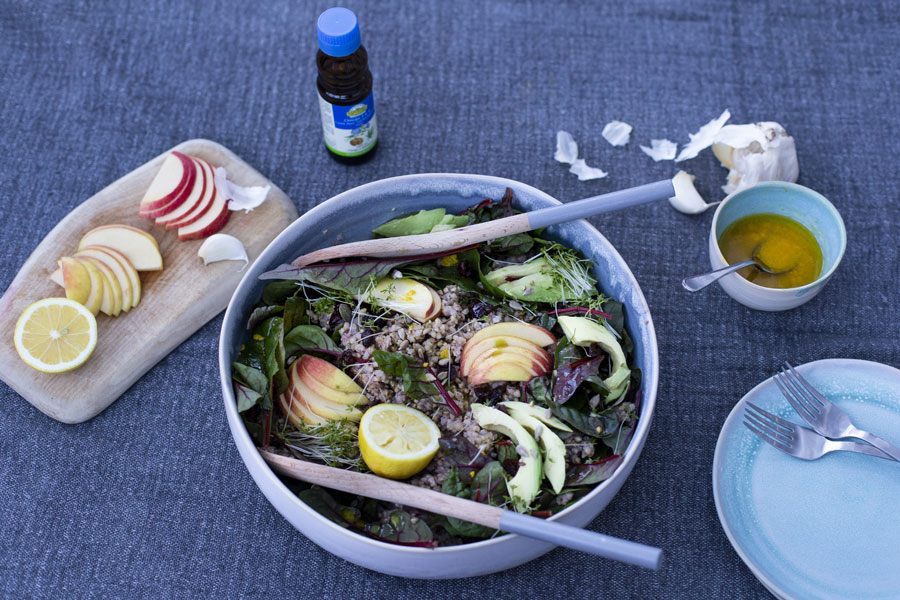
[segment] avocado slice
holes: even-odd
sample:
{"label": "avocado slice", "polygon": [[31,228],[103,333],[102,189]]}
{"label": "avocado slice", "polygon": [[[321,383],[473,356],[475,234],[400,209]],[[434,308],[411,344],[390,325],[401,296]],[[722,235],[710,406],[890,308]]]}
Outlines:
{"label": "avocado slice", "polygon": [[517,414],[524,414],[536,419],[553,428],[562,431],[571,433],[572,429],[562,421],[552,415],[549,408],[540,407],[523,402],[513,401],[506,401],[499,403],[506,408],[511,416],[518,421]]}
{"label": "avocado slice", "polygon": [[467,225],[469,218],[467,215],[445,215],[442,218],[430,231],[432,233],[442,231],[450,230]]}
{"label": "avocado slice", "polygon": [[607,397],[608,401],[617,399],[626,391],[630,377],[630,369],[628,368],[625,355],[619,343],[609,330],[595,321],[584,317],[559,316],[558,321],[569,341],[577,346],[588,346],[592,343],[596,343],[609,353],[615,368],[611,375],[602,381],[609,391]]}
{"label": "avocado slice", "polygon": [[543,473],[550,483],[555,493],[559,494],[563,488],[566,477],[566,466],[565,462],[566,450],[563,441],[546,425],[536,418],[521,412],[510,412],[511,416],[530,433],[537,438],[543,452]]}
{"label": "avocado slice", "polygon": [[374,229],[373,233],[387,237],[392,237],[410,235],[422,234],[430,232],[445,216],[446,212],[445,208],[439,208],[430,210],[421,210],[417,213],[404,217],[397,218],[389,221]]}
{"label": "avocado slice", "polygon": [[540,483],[543,475],[538,444],[525,428],[509,415],[494,408],[478,403],[471,405],[472,412],[475,419],[482,428],[497,432],[511,439],[513,443],[525,450],[525,456],[520,456],[520,465],[516,475],[507,481],[507,488],[516,511],[524,513],[528,510],[531,503],[540,491]]}
{"label": "avocado slice", "polygon": [[491,271],[484,276],[490,284],[496,286],[531,275],[538,273],[548,266],[546,260],[542,257],[525,263],[512,265]]}

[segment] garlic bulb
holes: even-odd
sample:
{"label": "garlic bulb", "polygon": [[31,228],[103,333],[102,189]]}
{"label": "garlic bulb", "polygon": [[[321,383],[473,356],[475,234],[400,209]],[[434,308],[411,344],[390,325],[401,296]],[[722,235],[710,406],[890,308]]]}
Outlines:
{"label": "garlic bulb", "polygon": [[762,122],[754,124],[734,125],[724,126],[716,135],[712,147],[714,154],[729,171],[727,182],[722,188],[726,194],[766,181],[781,181],[796,182],[799,175],[799,167],[794,140],[781,125],[775,122]]}
{"label": "garlic bulb", "polygon": [[222,261],[244,261],[245,267],[249,260],[245,248],[240,240],[230,235],[218,233],[211,236],[205,240],[198,250],[198,256],[203,260],[205,265],[215,262]]}

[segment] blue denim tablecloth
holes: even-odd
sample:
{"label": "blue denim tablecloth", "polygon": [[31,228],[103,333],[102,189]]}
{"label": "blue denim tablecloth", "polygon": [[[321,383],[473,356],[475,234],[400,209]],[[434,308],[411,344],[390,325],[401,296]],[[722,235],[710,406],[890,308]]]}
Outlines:
{"label": "blue denim tablecloth", "polygon": [[[268,176],[294,200],[301,212],[345,189],[383,177],[418,172],[466,172],[510,176],[566,201],[671,176],[672,162],[654,163],[637,148],[655,136],[685,142],[688,134],[729,107],[735,123],[777,119],[797,139],[802,183],[830,197],[846,219],[849,243],[844,262],[822,295],[798,310],[771,315],[744,309],[715,288],[690,296],[678,284],[683,275],[706,269],[709,214],[687,217],[660,203],[593,220],[627,259],[648,298],[659,335],[662,375],[656,416],[644,453],[621,492],[591,528],[666,548],[666,566],[656,574],[559,549],[527,565],[494,576],[452,581],[409,581],[363,570],[321,550],[287,524],[257,490],[236,453],[224,420],[216,363],[219,317],[202,328],[136,383],[112,407],[88,423],[71,427],[48,419],[3,384],[0,391],[0,595],[11,598],[289,598],[583,598],[765,598],[767,593],[732,550],[717,520],[711,489],[711,464],[718,430],[735,402],[787,357],[798,363],[826,357],[853,357],[900,365],[898,320],[900,140],[900,10],[893,0],[831,2],[691,1],[629,2],[346,2],[358,14],[374,77],[381,146],[374,160],[359,168],[336,165],[323,150],[314,84],[315,18],[328,4],[305,2],[178,1],[44,2],[0,0],[0,289],[5,289],[34,247],[65,214],[99,189],[180,141],[201,136],[221,142]],[[608,179],[582,183],[552,159],[557,129],[572,131],[589,163],[609,171]],[[684,165],[708,199],[719,199],[726,172],[708,151]],[[627,148],[613,148],[600,137],[601,126],[614,118],[635,126]]]}

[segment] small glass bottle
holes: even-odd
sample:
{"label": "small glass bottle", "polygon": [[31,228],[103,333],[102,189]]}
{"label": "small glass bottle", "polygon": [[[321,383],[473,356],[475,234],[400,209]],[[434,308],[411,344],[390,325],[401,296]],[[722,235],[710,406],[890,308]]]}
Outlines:
{"label": "small glass bottle", "polygon": [[331,8],[320,14],[317,24],[319,50],[316,59],[318,71],[317,85],[325,145],[333,158],[345,164],[359,164],[374,156],[378,138],[372,89],[372,76],[368,66],[367,52],[361,44],[357,16],[347,8]]}

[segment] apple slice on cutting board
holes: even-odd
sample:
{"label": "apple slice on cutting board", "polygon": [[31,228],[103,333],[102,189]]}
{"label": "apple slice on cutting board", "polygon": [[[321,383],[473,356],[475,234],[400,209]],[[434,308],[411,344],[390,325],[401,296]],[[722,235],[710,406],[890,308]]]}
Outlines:
{"label": "apple slice on cutting board", "polygon": [[217,188],[214,192],[214,199],[212,204],[206,213],[194,222],[178,228],[178,236],[181,241],[204,238],[209,236],[219,231],[227,224],[231,212],[228,208],[228,202]]}
{"label": "apple slice on cutting board", "polygon": [[79,243],[78,248],[82,249],[89,246],[105,246],[115,249],[125,256],[137,271],[155,271],[163,269],[163,262],[156,239],[151,234],[131,226],[116,224],[97,227],[84,234]]}
{"label": "apple slice on cutting board", "polygon": [[156,218],[155,224],[170,228],[177,227],[179,223],[188,224],[202,215],[203,209],[211,206],[214,194],[214,179],[212,167],[207,162],[200,159],[193,159],[198,169],[198,176],[195,182],[193,191],[183,204],[172,212]]}
{"label": "apple slice on cutting board", "polygon": [[147,218],[155,218],[175,209],[184,201],[191,192],[197,175],[196,165],[190,157],[178,152],[171,152],[166,158],[157,174],[146,191],[140,203],[140,216]]}

